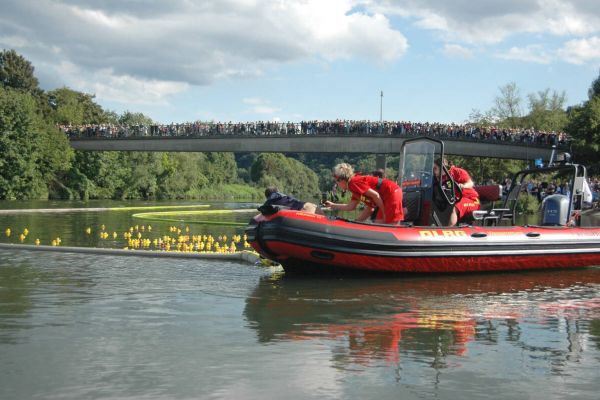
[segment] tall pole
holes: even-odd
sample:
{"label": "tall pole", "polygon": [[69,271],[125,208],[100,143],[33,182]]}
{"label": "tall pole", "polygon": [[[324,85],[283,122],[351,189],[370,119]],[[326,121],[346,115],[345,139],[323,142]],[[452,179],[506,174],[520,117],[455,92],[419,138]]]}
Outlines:
{"label": "tall pole", "polygon": [[382,123],[382,109],[383,95],[383,91],[381,91],[380,94],[380,123]]}
{"label": "tall pole", "polygon": [[[384,173],[384,177],[385,176],[386,164],[386,155],[384,154],[378,154],[376,158],[376,168],[379,169],[383,169]],[[383,129],[382,108],[383,96],[383,92],[381,89],[380,94],[380,117],[379,134],[383,134]]]}
{"label": "tall pole", "polygon": [[383,129],[382,114],[382,109],[383,95],[383,91],[381,91],[380,94],[380,133],[383,133]]}

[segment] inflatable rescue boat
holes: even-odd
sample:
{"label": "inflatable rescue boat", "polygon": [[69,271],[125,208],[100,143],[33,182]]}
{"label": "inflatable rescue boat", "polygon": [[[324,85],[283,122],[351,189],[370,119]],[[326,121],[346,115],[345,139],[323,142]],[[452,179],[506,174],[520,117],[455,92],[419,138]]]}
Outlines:
{"label": "inflatable rescue boat", "polygon": [[[452,207],[460,198],[460,190],[444,167],[438,176],[433,175],[433,162],[443,156],[443,142],[428,138],[420,138],[406,141],[402,148],[399,180],[404,193],[405,220],[402,225],[387,225],[357,222],[331,216],[275,208],[252,220],[246,229],[249,243],[264,257],[280,263],[287,272],[317,272],[343,269],[367,271],[413,273],[443,273],[526,270],[548,268],[570,268],[600,265],[600,227],[586,227],[581,224],[585,199],[585,167],[564,162],[556,164],[551,161],[549,167],[526,170],[517,173],[509,190],[502,196],[502,188],[496,185],[477,188],[481,199],[492,203],[487,209],[474,213],[472,220],[454,227],[446,226]],[[568,179],[570,191],[566,194],[546,193],[540,209],[538,224],[520,226],[515,224],[520,195],[527,195],[526,186],[532,175],[546,179]],[[494,202],[501,202],[501,207],[496,208]]]}

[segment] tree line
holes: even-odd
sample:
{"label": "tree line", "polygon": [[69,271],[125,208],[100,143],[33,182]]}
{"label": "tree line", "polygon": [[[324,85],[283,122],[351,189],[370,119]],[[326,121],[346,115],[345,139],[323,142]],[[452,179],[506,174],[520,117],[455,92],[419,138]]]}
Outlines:
{"label": "tree line", "polygon": [[[375,157],[371,155],[344,156],[337,154],[266,154],[117,152],[91,152],[73,151],[65,135],[57,127],[61,125],[108,124],[131,125],[153,125],[153,121],[143,114],[128,111],[122,114],[105,110],[94,101],[94,96],[64,87],[47,91],[40,88],[31,63],[13,50],[3,50],[0,54],[0,199],[191,199],[214,200],[262,200],[264,186],[273,185],[288,193],[304,199],[317,199],[320,193],[331,189],[331,167],[340,161],[351,162],[359,172],[367,173],[375,169]],[[598,174],[600,167],[597,155],[600,142],[600,75],[591,85],[586,102],[565,108],[565,95],[547,90],[527,96],[529,109],[526,114],[521,111],[523,101],[515,84],[511,83],[501,88],[494,109],[484,112],[474,110],[470,117],[471,122],[493,125],[503,128],[530,126],[540,130],[567,132],[571,137],[577,161],[588,164]],[[472,170],[475,177],[500,180],[523,166],[515,161],[456,157],[455,162]],[[388,177],[395,177],[398,160],[397,156],[388,158]]]}
{"label": "tree line", "polygon": [[243,167],[239,167],[234,153],[85,152],[72,150],[64,134],[56,126],[67,124],[81,125],[110,123],[126,125],[153,124],[152,120],[140,113],[126,112],[122,114],[104,110],[94,100],[94,96],[64,87],[46,92],[40,88],[31,63],[13,50],[5,50],[0,53],[0,199],[155,199],[258,200],[263,198],[264,185],[275,184],[293,191],[299,196],[316,196],[319,192],[317,174],[296,160],[277,154],[263,154],[248,158],[238,157]]}

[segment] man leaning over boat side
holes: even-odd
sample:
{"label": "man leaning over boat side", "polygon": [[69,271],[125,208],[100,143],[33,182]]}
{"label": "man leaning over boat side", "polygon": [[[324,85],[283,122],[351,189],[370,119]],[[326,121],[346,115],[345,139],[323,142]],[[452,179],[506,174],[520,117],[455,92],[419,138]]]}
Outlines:
{"label": "man leaning over boat side", "polygon": [[264,191],[266,200],[261,207],[258,208],[261,214],[256,216],[255,219],[261,215],[264,214],[262,210],[266,210],[275,206],[283,207],[288,209],[300,211],[313,214],[317,213],[322,215],[322,212],[316,204],[309,202],[304,202],[293,197],[280,192],[276,186],[268,186]]}
{"label": "man leaning over boat side", "polygon": [[362,212],[357,219],[359,221],[364,221],[371,215],[371,211],[377,209],[377,213],[375,219],[375,223],[396,224],[402,221],[404,217],[402,205],[402,192],[400,187],[393,181],[382,177],[362,175],[354,172],[353,167],[346,163],[339,163],[333,169],[333,176],[339,188],[344,191],[348,190],[353,194],[349,203],[343,204],[327,201],[323,204],[333,210],[346,211],[352,211],[356,209],[357,205],[361,202],[365,204],[367,211]]}

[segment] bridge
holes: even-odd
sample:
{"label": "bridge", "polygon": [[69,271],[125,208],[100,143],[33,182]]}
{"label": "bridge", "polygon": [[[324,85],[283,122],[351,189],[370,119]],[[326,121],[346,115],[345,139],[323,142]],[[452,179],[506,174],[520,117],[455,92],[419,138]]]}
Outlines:
{"label": "bridge", "polygon": [[[398,154],[404,141],[419,136],[409,135],[392,135],[371,134],[367,135],[234,135],[188,136],[144,136],[113,138],[103,137],[70,137],[70,144],[75,150],[90,151],[132,151],[155,152],[212,152],[259,153],[269,152],[284,153],[368,153],[381,155]],[[432,136],[444,141],[446,154],[466,156],[478,156],[508,159],[531,160],[540,158],[548,162],[552,149],[548,146],[501,141],[482,141]]]}

